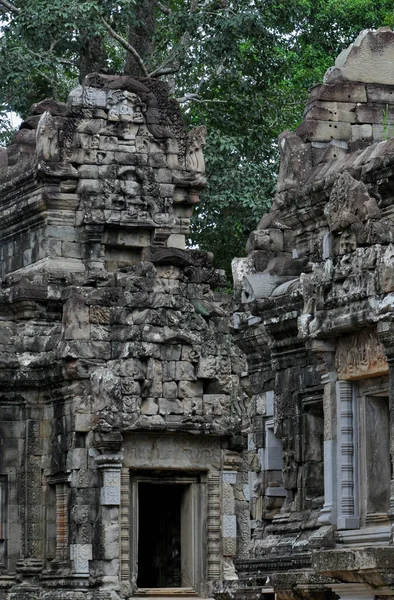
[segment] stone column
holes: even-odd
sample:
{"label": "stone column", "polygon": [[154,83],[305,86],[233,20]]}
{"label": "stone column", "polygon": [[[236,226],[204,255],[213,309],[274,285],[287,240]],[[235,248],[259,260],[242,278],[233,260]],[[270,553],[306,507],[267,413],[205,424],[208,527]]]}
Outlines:
{"label": "stone column", "polygon": [[207,550],[208,558],[207,581],[214,581],[221,578],[220,559],[221,526],[220,522],[221,516],[220,493],[220,477],[219,473],[215,471],[211,471],[208,475],[208,504],[207,527]]}
{"label": "stone column", "polygon": [[100,491],[101,517],[102,528],[101,531],[101,544],[103,551],[101,558],[104,572],[103,583],[106,589],[120,591],[120,551],[121,513],[120,509],[121,499],[121,474],[123,455],[119,453],[106,453],[96,456],[95,460],[97,468],[102,472],[102,480],[103,484]]}
{"label": "stone column", "polygon": [[126,597],[132,595],[130,579],[131,581],[130,556],[130,530],[131,524],[130,517],[130,496],[131,492],[130,485],[130,472],[128,468],[123,468],[121,471],[121,503],[120,534],[120,556],[121,586],[121,593]]}
{"label": "stone column", "polygon": [[[394,327],[393,323],[382,321],[377,325],[377,332],[379,340],[383,345],[385,354],[387,358],[389,373],[389,398],[390,432],[390,444],[391,472],[394,473]],[[390,495],[388,515],[392,518],[394,517],[394,479],[392,475],[390,486]]]}
{"label": "stone column", "polygon": [[237,579],[234,566],[233,560],[236,555],[237,547],[237,529],[235,509],[234,487],[236,483],[237,472],[233,470],[222,470],[222,486],[223,491],[222,498],[222,533],[223,555],[223,575],[224,579]]}
{"label": "stone column", "polygon": [[336,383],[337,403],[337,440],[338,438],[337,453],[338,458],[337,471],[338,509],[338,516],[337,523],[338,529],[353,529],[359,527],[357,482],[357,439],[355,435],[355,415],[353,385],[351,381],[341,380]]}
{"label": "stone column", "polygon": [[336,389],[337,373],[334,371],[322,375],[322,383],[324,387],[323,401],[324,417],[324,504],[319,517],[319,522],[325,525],[336,524],[337,512],[337,482],[336,447],[337,443],[336,428]]}

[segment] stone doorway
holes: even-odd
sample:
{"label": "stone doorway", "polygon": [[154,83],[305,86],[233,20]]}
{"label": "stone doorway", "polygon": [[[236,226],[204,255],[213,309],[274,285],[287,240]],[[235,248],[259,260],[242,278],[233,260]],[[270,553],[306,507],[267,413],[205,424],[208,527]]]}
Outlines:
{"label": "stone doorway", "polygon": [[138,587],[146,588],[177,587],[187,587],[181,583],[183,578],[181,563],[182,552],[181,541],[181,509],[183,502],[183,497],[187,492],[187,486],[172,484],[139,483],[139,518],[138,563],[139,567],[137,583]]}
{"label": "stone doorway", "polygon": [[132,530],[134,541],[132,545],[135,549],[135,573],[138,590],[145,595],[158,595],[163,590],[171,594],[171,589],[190,595],[201,593],[202,575],[202,513],[202,484],[199,476],[164,472],[150,474],[145,472],[132,477],[134,526]]}

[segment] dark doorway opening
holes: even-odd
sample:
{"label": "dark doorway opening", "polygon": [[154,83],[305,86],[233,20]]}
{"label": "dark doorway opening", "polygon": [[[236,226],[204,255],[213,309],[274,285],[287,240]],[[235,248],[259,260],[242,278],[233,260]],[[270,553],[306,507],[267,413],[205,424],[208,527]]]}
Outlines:
{"label": "dark doorway opening", "polygon": [[181,543],[181,514],[182,500],[186,486],[179,484],[139,483],[138,488],[139,507],[138,552],[138,573],[137,586],[141,588],[182,587]]}

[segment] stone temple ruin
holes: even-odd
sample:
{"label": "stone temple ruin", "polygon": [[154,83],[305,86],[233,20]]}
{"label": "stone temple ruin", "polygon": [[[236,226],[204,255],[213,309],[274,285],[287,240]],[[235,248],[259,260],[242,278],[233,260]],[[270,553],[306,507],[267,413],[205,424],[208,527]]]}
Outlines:
{"label": "stone temple ruin", "polygon": [[0,345],[0,600],[118,600],[128,598],[213,598],[220,600],[297,600],[378,599],[394,595],[394,457],[392,392],[394,345],[394,31],[363,32],[312,91],[303,122],[296,133],[285,132],[280,139],[281,165],[274,205],[249,238],[246,258],[234,260],[235,309],[231,297],[220,292],[224,279],[209,253],[184,249],[190,215],[205,182],[203,151],[206,131],[202,126],[187,133],[178,107],[162,81],[93,74],[70,94],[67,104],[46,100],[34,106],[9,147],[0,151]]}

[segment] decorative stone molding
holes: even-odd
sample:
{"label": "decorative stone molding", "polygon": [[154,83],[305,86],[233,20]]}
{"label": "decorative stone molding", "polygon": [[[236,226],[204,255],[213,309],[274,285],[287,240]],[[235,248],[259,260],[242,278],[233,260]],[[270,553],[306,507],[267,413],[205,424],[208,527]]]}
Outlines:
{"label": "decorative stone molding", "polygon": [[208,559],[207,561],[208,567],[207,578],[209,582],[220,579],[220,542],[221,528],[220,524],[221,514],[220,491],[220,477],[218,472],[211,471],[208,475],[208,504],[207,527],[207,544]]}
{"label": "decorative stone molding", "polygon": [[336,365],[339,379],[352,380],[365,378],[388,374],[388,365],[383,346],[379,340],[375,330],[367,329],[360,332],[338,338],[336,353]]}
{"label": "decorative stone molding", "polygon": [[130,473],[129,469],[123,468],[121,471],[121,501],[120,524],[120,560],[121,582],[122,586],[130,587]]}
{"label": "decorative stone molding", "polygon": [[354,430],[355,424],[354,396],[352,383],[348,381],[338,381],[336,385],[337,394],[338,446],[338,465],[337,469],[338,477],[338,519],[337,521],[338,529],[350,529],[359,527],[357,496],[356,445],[357,443]]}
{"label": "decorative stone molding", "polygon": [[121,470],[123,455],[119,454],[110,455],[109,453],[104,455],[100,455],[96,457],[96,462],[97,468],[103,470],[103,485],[100,491],[100,499],[101,505],[120,505],[121,501]]}
{"label": "decorative stone molding", "polygon": [[92,560],[92,544],[70,544],[70,558],[73,562],[74,568],[74,572],[77,574],[89,574],[89,561]]}

